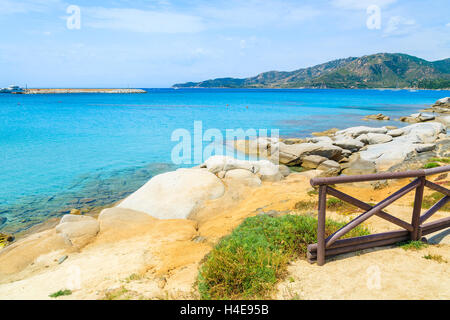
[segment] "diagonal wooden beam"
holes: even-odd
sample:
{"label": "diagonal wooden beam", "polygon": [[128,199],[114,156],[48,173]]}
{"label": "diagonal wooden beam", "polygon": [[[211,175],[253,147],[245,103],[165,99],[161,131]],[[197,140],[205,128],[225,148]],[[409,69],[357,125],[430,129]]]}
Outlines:
{"label": "diagonal wooden beam", "polygon": [[420,217],[420,224],[422,224],[423,223],[447,203],[450,199],[450,196],[445,196],[436,203],[427,211]]}
{"label": "diagonal wooden beam", "polygon": [[415,180],[399,190],[380,202],[369,210],[354,219],[343,227],[338,230],[327,238],[325,247],[328,248],[337,240],[341,237],[360,224],[389,205],[411,191],[418,187],[421,182],[420,178]]}
{"label": "diagonal wooden beam", "polygon": [[[359,208],[367,211],[372,209],[372,206],[362,201],[344,193],[333,188],[328,186],[327,191],[329,194],[334,196]],[[375,215],[405,229],[409,231],[413,231],[413,226],[410,224],[383,211],[378,211]]]}
{"label": "diagonal wooden beam", "polygon": [[444,187],[427,180],[425,182],[425,186],[431,189],[441,193],[445,195],[446,196],[450,196],[450,190]]}

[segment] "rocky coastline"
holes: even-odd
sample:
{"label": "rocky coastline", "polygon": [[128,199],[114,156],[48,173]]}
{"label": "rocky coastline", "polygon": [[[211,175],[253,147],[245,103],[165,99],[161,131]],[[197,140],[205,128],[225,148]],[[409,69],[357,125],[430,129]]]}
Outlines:
{"label": "rocky coastline", "polygon": [[[225,156],[213,156],[197,167],[186,169],[179,169],[154,176],[139,189],[112,207],[102,210],[98,217],[93,217],[76,210],[63,216],[56,226],[13,242],[13,238],[5,238],[9,244],[0,251],[0,296],[14,289],[15,283],[41,277],[50,266],[56,270],[69,257],[88,259],[90,250],[100,247],[112,251],[112,256],[121,250],[127,250],[134,243],[129,240],[140,236],[136,251],[143,249],[138,271],[142,273],[152,270],[157,286],[168,287],[167,283],[160,284],[160,276],[169,270],[177,270],[181,278],[184,269],[168,262],[180,255],[184,257],[181,266],[197,269],[202,258],[219,238],[229,232],[246,216],[272,213],[271,205],[275,200],[274,194],[292,195],[289,199],[279,199],[277,209],[294,207],[296,198],[305,196],[310,187],[308,182],[311,177],[363,174],[385,171],[402,171],[422,167],[431,158],[450,158],[450,137],[446,134],[450,124],[448,112],[435,112],[432,119],[424,119],[400,128],[390,126],[372,127],[367,126],[351,127],[343,130],[331,129],[304,139],[283,139],[263,138],[247,141],[236,141],[236,149],[249,155],[258,155],[262,160],[239,160]],[[431,108],[450,110],[450,98],[446,98]],[[272,201],[270,205],[260,203],[262,198]],[[144,250],[142,246],[150,244],[153,251]],[[104,256],[95,263],[107,263]],[[246,206],[236,205],[247,200]],[[377,188],[380,186],[369,184],[369,188]],[[125,248],[118,245],[124,245],[122,241],[128,241]],[[255,196],[253,202],[249,195]]]}

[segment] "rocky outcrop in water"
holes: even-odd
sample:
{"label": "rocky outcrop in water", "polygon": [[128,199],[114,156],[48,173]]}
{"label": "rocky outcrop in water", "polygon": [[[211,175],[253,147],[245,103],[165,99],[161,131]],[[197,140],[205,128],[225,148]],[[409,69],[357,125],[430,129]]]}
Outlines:
{"label": "rocky outcrop in water", "polygon": [[426,111],[441,114],[450,114],[450,97],[446,97],[436,101],[430,108],[423,110]]}
{"label": "rocky outcrop in water", "polygon": [[365,116],[362,120],[390,120],[390,117],[381,113],[378,114],[370,115]]}

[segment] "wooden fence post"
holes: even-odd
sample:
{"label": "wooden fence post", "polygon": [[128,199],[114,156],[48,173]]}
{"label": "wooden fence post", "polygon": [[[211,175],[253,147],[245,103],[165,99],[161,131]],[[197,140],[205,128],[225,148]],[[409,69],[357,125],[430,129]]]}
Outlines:
{"label": "wooden fence post", "polygon": [[424,189],[426,178],[427,177],[423,176],[418,179],[420,179],[420,183],[415,192],[414,209],[413,207],[412,221],[411,223],[413,227],[413,231],[411,233],[411,240],[416,241],[420,239],[421,238],[420,225],[420,217],[423,197]]}
{"label": "wooden fence post", "polygon": [[325,263],[325,232],[326,210],[326,203],[327,185],[320,185],[319,188],[318,211],[318,216],[317,239],[317,264],[320,266]]}

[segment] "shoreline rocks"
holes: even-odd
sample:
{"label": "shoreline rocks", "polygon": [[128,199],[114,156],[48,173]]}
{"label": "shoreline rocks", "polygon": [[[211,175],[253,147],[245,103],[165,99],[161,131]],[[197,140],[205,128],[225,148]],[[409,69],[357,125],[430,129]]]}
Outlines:
{"label": "shoreline rocks", "polygon": [[378,114],[368,115],[363,118],[362,120],[368,121],[369,120],[390,120],[390,117],[381,113]]}
{"label": "shoreline rocks", "polygon": [[199,208],[205,201],[216,199],[222,196],[225,191],[225,187],[221,179],[211,172],[204,169],[178,169],[178,170],[156,175],[140,188],[122,201],[117,207],[143,212],[160,219],[185,219]]}

